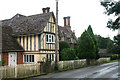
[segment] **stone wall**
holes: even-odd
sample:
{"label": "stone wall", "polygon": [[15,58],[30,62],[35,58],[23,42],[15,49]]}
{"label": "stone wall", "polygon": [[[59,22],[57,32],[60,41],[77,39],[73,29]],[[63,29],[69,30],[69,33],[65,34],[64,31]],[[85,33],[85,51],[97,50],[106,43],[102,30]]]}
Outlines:
{"label": "stone wall", "polygon": [[[77,60],[63,61],[59,61],[58,64],[59,70],[67,70],[79,68],[87,66],[86,61],[86,59],[80,59],[82,60]],[[90,61],[90,65],[95,65],[105,63],[110,61],[110,58],[100,58],[97,60],[92,60]]]}
{"label": "stone wall", "polygon": [[[51,62],[53,63],[50,63],[47,65],[46,66],[41,63],[42,64],[22,64],[15,66],[17,67],[4,66],[0,66],[0,79],[5,78],[9,78],[22,77],[31,75],[43,73],[44,72],[45,74],[44,70],[45,68],[45,71],[49,72],[49,71],[51,72],[52,70],[50,69],[53,69],[55,65],[55,62]],[[77,60],[63,61],[59,61],[58,64],[58,70],[61,71],[66,70],[75,69],[87,66],[86,61],[86,59],[80,59],[82,60]],[[105,63],[110,61],[110,58],[102,58],[98,59],[96,62],[96,60],[92,60],[91,63],[91,65],[98,64],[100,64]]]}

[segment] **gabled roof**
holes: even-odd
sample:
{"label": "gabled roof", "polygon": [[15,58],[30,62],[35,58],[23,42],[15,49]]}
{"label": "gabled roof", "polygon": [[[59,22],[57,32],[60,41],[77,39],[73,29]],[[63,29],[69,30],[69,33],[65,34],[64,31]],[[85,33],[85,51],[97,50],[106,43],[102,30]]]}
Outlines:
{"label": "gabled roof", "polygon": [[2,26],[2,52],[6,52],[10,51],[8,52],[13,51],[24,51],[24,50],[21,46],[17,41],[17,39],[15,39],[12,35],[12,29],[13,28],[4,26],[3,28]]}
{"label": "gabled roof", "polygon": [[67,28],[68,27],[63,27],[59,26],[59,35],[60,41],[63,36],[64,38],[64,40],[70,43],[76,44],[77,43],[77,39],[74,32],[71,32],[73,31]]}
{"label": "gabled roof", "polygon": [[[17,36],[18,35],[25,35],[36,34],[40,34],[43,30],[49,20],[49,19],[52,15],[54,18],[54,16],[53,12],[48,12],[50,13],[40,14],[28,16],[26,16],[19,14],[17,14],[13,17],[11,19],[5,20],[2,21],[2,26],[11,26],[13,30],[13,34]],[[55,21],[55,18],[54,19]]]}

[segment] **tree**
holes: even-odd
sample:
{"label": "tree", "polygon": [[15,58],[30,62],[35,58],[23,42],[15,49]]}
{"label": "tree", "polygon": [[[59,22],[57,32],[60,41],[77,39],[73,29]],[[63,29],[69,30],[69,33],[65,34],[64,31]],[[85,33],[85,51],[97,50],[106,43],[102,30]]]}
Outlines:
{"label": "tree", "polygon": [[62,50],[61,53],[61,60],[63,61],[68,60],[72,60],[76,59],[76,57],[75,50],[71,48],[66,48]]}
{"label": "tree", "polygon": [[[95,35],[96,37],[96,39],[98,43],[98,45],[100,49],[107,49],[107,53],[109,53],[118,54],[120,49],[119,50],[116,44],[116,43],[119,44],[119,42],[114,43],[116,42],[113,42],[115,41],[116,37],[115,36],[115,40],[114,38],[114,41],[110,39],[109,37],[107,38],[105,38],[99,35]],[[118,41],[118,39],[116,40],[117,41]]]}
{"label": "tree", "polygon": [[66,48],[70,48],[70,44],[69,43],[65,41],[61,41],[60,43],[59,41],[59,54],[60,52],[59,57],[61,61],[62,56],[61,51]]}
{"label": "tree", "polygon": [[108,38],[107,47],[107,53],[114,53],[114,49],[113,51],[114,47],[114,42]]}
{"label": "tree", "polygon": [[90,24],[87,30],[93,40],[93,41],[95,45],[96,52],[96,56],[97,60],[99,58],[98,51],[99,53],[99,49],[97,41],[94,34],[92,29]]}
{"label": "tree", "polygon": [[[120,28],[120,15],[119,17],[120,13],[120,1],[119,0],[117,1],[111,0],[107,1],[103,0],[105,1],[101,1],[101,5],[105,8],[105,14],[109,15],[108,16],[112,14],[113,14],[117,17],[114,21],[111,19],[108,21],[107,26],[107,27],[111,29],[116,30]],[[119,37],[118,39],[119,35],[115,37],[114,38],[114,42],[117,43],[115,42],[120,42],[120,38]],[[118,45],[117,44],[114,46],[118,48],[116,49],[119,49],[120,45]],[[119,51],[119,53],[120,53],[120,52]]]}
{"label": "tree", "polygon": [[78,53],[78,57],[81,58],[86,58],[87,59],[87,63],[89,66],[90,62],[90,59],[95,59],[96,57],[96,52],[95,45],[91,37],[86,30],[85,32],[83,32],[81,36],[78,40],[78,49],[77,47]]}
{"label": "tree", "polygon": [[120,34],[114,37],[114,41],[115,45],[117,48],[118,53],[120,53]]}
{"label": "tree", "polygon": [[108,22],[107,25],[108,28],[115,30],[119,28],[120,22],[119,23],[120,19],[120,16],[118,16],[120,13],[120,1],[116,1],[112,0],[106,1],[105,0],[101,2],[101,4],[105,9],[105,14],[109,15],[113,14],[118,17],[116,19],[114,22],[111,18]]}
{"label": "tree", "polygon": [[96,39],[98,43],[98,47],[101,49],[107,49],[108,42],[109,40],[108,39],[110,38],[105,38],[99,35],[95,35]]}

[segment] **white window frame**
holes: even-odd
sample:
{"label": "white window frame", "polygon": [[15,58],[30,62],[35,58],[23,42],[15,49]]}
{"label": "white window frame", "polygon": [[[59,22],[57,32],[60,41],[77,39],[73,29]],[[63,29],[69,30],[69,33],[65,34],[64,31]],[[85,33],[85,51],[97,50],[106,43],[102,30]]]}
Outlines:
{"label": "white window frame", "polygon": [[[55,54],[47,54],[46,56],[48,61],[55,61]],[[48,57],[47,58],[47,56],[48,56]],[[50,58],[50,56],[51,56],[51,57]]]}
{"label": "white window frame", "polygon": [[[46,43],[55,43],[55,35],[52,34],[46,34]],[[52,39],[52,38],[54,38]],[[47,40],[48,39],[48,41]],[[48,35],[48,36],[47,35]],[[48,37],[48,38],[47,38]]]}
{"label": "white window frame", "polygon": [[[35,62],[35,56],[31,54],[25,54],[23,55],[23,61],[24,63],[34,63]],[[31,60],[30,60],[30,56],[34,56],[34,61],[32,60],[32,57],[31,57]],[[26,57],[26,61],[25,61],[25,55],[28,56],[28,61],[27,61],[27,57]],[[33,61],[33,62],[30,61]]]}

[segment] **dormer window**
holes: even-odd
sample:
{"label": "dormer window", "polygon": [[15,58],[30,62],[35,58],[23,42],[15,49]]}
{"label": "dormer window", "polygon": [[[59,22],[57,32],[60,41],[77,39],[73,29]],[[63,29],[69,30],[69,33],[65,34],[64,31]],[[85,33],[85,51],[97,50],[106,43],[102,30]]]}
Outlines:
{"label": "dormer window", "polygon": [[47,34],[46,37],[46,43],[55,43],[55,35],[51,34]]}

